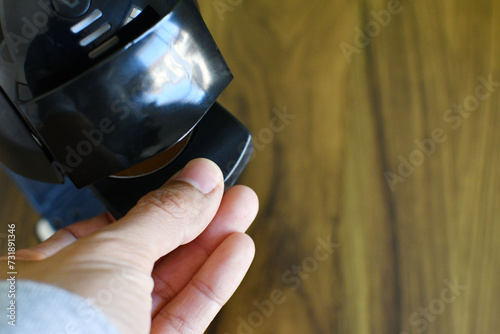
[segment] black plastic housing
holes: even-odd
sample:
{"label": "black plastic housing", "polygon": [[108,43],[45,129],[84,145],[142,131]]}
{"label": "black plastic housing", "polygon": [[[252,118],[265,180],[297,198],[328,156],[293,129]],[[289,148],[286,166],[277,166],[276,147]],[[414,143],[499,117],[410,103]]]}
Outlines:
{"label": "black plastic housing", "polygon": [[218,164],[224,175],[226,189],[230,187],[235,183],[250,159],[253,152],[252,136],[240,122],[219,104],[215,103],[193,132],[189,143],[176,159],[162,169],[148,175],[135,178],[108,178],[94,184],[91,188],[115,218],[121,218],[133,207],[142,196],[159,187],[185,166],[191,160],[197,158],[207,158]]}
{"label": "black plastic housing", "polygon": [[[248,162],[253,150],[251,136],[247,129],[215,101],[233,78],[229,69],[199,13],[196,1],[187,0],[0,0],[0,161],[20,175],[43,182],[60,183],[67,177],[79,188],[90,186],[115,217],[120,218],[146,193],[160,186],[192,159],[202,157],[215,161],[223,169],[226,187],[232,186]],[[157,156],[189,136],[189,142],[180,155],[157,172],[134,178],[118,178],[112,176]]]}
{"label": "black plastic housing", "polygon": [[[232,75],[192,0],[164,1],[92,1],[87,17],[100,10],[101,17],[84,29],[76,33],[73,28],[88,17],[68,18],[62,16],[53,8],[40,5],[44,0],[0,1],[0,18],[4,23],[2,47],[11,55],[11,63],[4,63],[0,72],[0,86],[4,93],[3,113],[12,113],[7,117],[19,119],[14,121],[8,120],[0,125],[0,140],[7,138],[0,146],[8,146],[8,142],[32,142],[14,156],[10,154],[0,157],[15,171],[29,178],[59,183],[65,174],[80,188],[145,161],[170,148],[194,128],[232,79]],[[107,24],[112,28],[91,43],[82,46],[82,41]],[[131,8],[142,8],[140,14],[127,23],[127,15]],[[9,130],[13,122],[18,122],[19,138]],[[38,163],[33,165],[33,151]]]}

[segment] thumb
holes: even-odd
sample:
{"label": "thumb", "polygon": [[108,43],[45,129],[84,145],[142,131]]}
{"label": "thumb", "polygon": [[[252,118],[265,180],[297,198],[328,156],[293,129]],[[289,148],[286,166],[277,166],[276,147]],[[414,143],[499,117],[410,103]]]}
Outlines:
{"label": "thumb", "polygon": [[222,172],[214,162],[206,159],[197,159],[188,163],[182,171],[171,179],[162,187],[144,196],[130,212],[122,219],[102,229],[90,237],[87,241],[92,243],[92,249],[101,254],[106,254],[116,260],[121,260],[134,263],[144,267],[148,270],[152,270],[155,262],[161,257],[169,253],[181,245],[189,243],[202,233],[214,217],[218,209],[222,198],[224,186]]}

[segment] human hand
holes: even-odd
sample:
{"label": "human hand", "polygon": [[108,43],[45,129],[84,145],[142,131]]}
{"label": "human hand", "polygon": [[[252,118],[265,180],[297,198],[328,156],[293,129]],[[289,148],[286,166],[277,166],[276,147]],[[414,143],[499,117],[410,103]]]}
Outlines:
{"label": "human hand", "polygon": [[258,199],[253,191],[243,186],[235,186],[223,194],[223,180],[221,171],[215,164],[205,159],[198,159],[191,162],[161,188],[147,195],[122,219],[115,222],[108,214],[72,225],[56,233],[52,238],[32,248],[17,251],[18,278],[31,280],[54,285],[94,301],[94,305],[103,311],[121,333],[203,333],[213,319],[237,288],[247,271],[254,256],[254,245],[251,239],[244,233],[255,218],[258,210]]}

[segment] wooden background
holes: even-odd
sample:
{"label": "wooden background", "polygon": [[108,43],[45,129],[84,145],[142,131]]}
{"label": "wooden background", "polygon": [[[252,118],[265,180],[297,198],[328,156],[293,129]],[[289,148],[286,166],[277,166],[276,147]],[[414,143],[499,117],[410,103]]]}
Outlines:
{"label": "wooden background", "polygon": [[[500,323],[500,86],[492,86],[490,95],[462,117],[455,106],[465,103],[473,103],[480,77],[500,82],[500,2],[485,0],[401,0],[398,14],[391,14],[390,22],[376,25],[372,11],[394,9],[388,1],[208,0],[200,3],[206,21],[235,75],[235,80],[220,101],[238,116],[255,134],[258,147],[256,154],[241,181],[253,187],[261,197],[261,212],[250,232],[257,244],[257,258],[242,286],[208,331],[216,334],[253,333],[354,333],[358,334],[443,333],[498,333]],[[11,184],[1,176],[0,213],[2,222],[15,221],[29,222],[35,219]],[[373,30],[369,45],[360,45],[348,60],[339,45],[355,47],[356,28],[364,30],[367,24]],[[392,190],[384,176],[386,172],[397,174],[401,159],[410,159],[418,165],[405,173]],[[319,239],[327,240],[328,236],[339,246],[323,261],[313,260]],[[441,130],[440,140],[428,156],[418,152],[416,140],[423,142]],[[282,129],[271,131],[277,110],[296,116]],[[284,292],[286,300],[279,305],[266,303],[277,289]],[[35,241],[27,228],[25,244]],[[263,304],[267,307],[263,312],[254,304]],[[450,290],[449,283],[461,286]]]}

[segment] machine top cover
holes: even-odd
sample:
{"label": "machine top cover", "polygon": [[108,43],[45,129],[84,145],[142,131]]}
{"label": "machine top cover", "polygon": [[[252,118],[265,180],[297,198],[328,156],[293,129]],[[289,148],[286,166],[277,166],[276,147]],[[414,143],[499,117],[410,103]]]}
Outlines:
{"label": "machine top cover", "polygon": [[[166,150],[181,140],[194,128],[232,79],[232,75],[192,0],[108,0],[0,0],[0,159],[16,172],[38,180],[56,182],[67,176],[80,188],[140,163]],[[24,149],[13,152],[16,145]]]}

